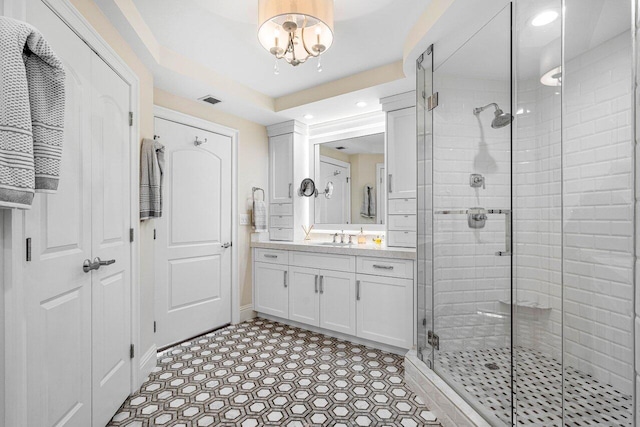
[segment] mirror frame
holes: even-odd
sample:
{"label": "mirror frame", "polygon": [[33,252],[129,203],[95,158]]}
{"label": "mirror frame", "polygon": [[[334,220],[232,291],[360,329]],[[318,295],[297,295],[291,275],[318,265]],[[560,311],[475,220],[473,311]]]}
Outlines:
{"label": "mirror frame", "polygon": [[[386,169],[387,163],[386,114],[382,111],[375,112],[310,126],[309,131],[309,140],[311,157],[311,174],[315,182],[319,182],[320,144],[345,139],[375,134],[384,133],[384,164]],[[327,233],[339,232],[343,230],[349,234],[358,234],[363,227],[366,232],[374,231],[384,233],[387,226],[388,216],[385,209],[384,224],[320,224],[315,222],[315,198],[311,198],[310,211],[310,224],[314,224],[314,232]],[[382,202],[386,207],[387,203],[387,195],[385,190],[385,196]]]}

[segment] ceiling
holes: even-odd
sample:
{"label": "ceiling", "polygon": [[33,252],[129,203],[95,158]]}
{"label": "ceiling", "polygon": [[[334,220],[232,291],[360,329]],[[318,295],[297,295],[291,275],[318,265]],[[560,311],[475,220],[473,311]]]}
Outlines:
{"label": "ceiling", "polygon": [[[384,154],[384,141],[385,137],[384,133],[379,133],[375,134],[358,137],[340,140],[331,142],[323,143],[323,147],[327,147],[348,155],[359,154]],[[338,147],[344,147],[339,150]]]}
{"label": "ceiling", "polygon": [[[304,109],[296,109],[310,102],[287,102],[284,108],[278,108],[279,101],[330,83],[343,80],[402,61],[404,44],[408,33],[432,0],[335,0],[334,44],[322,57],[322,73],[317,71],[315,58],[295,68],[279,60],[279,75],[274,74],[274,57],[259,44],[257,37],[257,0],[94,0],[154,75],[156,87],[192,99],[209,94],[224,101],[215,108],[265,124],[270,124],[293,118],[313,123],[319,120],[304,120]],[[386,81],[378,79],[371,84],[351,84],[363,97],[372,99],[381,92],[386,96],[390,90],[406,91],[413,87],[413,78],[406,79],[399,66],[399,73],[390,73]],[[340,97],[354,90],[314,97],[314,117],[326,116],[331,112],[335,116],[335,101],[324,108],[321,100]],[[379,108],[376,102],[369,102],[369,109],[362,110],[349,103],[342,102],[341,114],[356,115]]]}

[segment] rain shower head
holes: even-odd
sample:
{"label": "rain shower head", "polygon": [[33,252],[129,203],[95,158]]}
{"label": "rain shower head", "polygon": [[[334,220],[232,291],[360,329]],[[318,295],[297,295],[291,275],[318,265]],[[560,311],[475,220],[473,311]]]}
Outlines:
{"label": "rain shower head", "polygon": [[491,124],[492,128],[496,129],[504,127],[510,124],[513,120],[513,116],[509,113],[503,112],[496,103],[491,103],[485,106],[479,107],[474,109],[474,115],[478,115],[487,108],[491,106],[495,108],[494,114],[494,118]]}

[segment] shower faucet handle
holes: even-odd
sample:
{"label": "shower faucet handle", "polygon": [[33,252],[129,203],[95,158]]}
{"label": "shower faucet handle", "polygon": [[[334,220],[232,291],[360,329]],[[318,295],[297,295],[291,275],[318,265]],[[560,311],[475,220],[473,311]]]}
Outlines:
{"label": "shower faucet handle", "polygon": [[474,188],[478,188],[481,187],[485,190],[485,178],[480,174],[475,174],[475,173],[470,175],[469,183],[470,187]]}

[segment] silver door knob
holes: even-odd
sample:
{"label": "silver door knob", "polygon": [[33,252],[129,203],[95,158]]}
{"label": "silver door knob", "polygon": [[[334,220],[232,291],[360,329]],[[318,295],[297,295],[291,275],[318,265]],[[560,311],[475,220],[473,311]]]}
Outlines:
{"label": "silver door knob", "polygon": [[226,249],[227,248],[231,247],[232,245],[232,243],[230,242],[225,242],[225,243],[221,245],[221,247]]}
{"label": "silver door knob", "polygon": [[92,270],[96,270],[100,267],[99,263],[92,262],[88,259],[85,259],[83,263],[83,270],[85,273],[89,273]]}
{"label": "silver door knob", "polygon": [[94,260],[94,263],[97,263],[99,269],[99,266],[105,266],[110,265],[115,263],[116,261],[115,259],[103,261],[98,257],[97,256]]}

